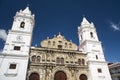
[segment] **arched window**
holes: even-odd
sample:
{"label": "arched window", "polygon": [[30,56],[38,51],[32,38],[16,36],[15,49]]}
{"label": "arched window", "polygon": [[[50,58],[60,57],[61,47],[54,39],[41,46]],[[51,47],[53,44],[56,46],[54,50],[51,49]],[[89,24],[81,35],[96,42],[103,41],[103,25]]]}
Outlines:
{"label": "arched window", "polygon": [[58,57],[57,56],[56,63],[60,63],[60,58]]}
{"label": "arched window", "polygon": [[86,60],[82,59],[82,65],[85,65],[85,61]]}
{"label": "arched window", "polygon": [[81,65],[81,59],[78,59],[78,64]]}
{"label": "arched window", "polygon": [[48,45],[51,45],[51,41],[48,41]]}
{"label": "arched window", "polygon": [[61,64],[64,64],[64,58],[61,58]]}
{"label": "arched window", "polygon": [[62,45],[58,45],[58,49],[62,49]]}
{"label": "arched window", "polygon": [[91,32],[90,31],[90,36],[93,37],[93,33]]}
{"label": "arched window", "polygon": [[53,41],[53,46],[55,46],[55,41]]}
{"label": "arched window", "polygon": [[37,56],[37,62],[40,62],[40,56]]}
{"label": "arched window", "polygon": [[34,56],[36,55],[32,56],[32,62],[35,62],[36,60],[36,56]]}
{"label": "arched window", "polygon": [[67,48],[67,43],[65,43],[65,48]]}
{"label": "arched window", "polygon": [[56,62],[56,63],[63,64],[64,64],[64,58],[61,58],[57,57]]}
{"label": "arched window", "polygon": [[58,49],[62,49],[62,41],[58,41]]}
{"label": "arched window", "polygon": [[72,48],[72,44],[70,43],[69,42],[69,47]]}
{"label": "arched window", "polygon": [[24,28],[25,24],[25,22],[21,22],[20,27],[23,28]]}

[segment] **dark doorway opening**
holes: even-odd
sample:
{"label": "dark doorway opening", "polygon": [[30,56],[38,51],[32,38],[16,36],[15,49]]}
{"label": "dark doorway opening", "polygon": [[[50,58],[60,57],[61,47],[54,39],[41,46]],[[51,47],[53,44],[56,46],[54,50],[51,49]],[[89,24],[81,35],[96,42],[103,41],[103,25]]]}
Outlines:
{"label": "dark doorway opening", "polygon": [[29,75],[29,80],[41,80],[39,78],[39,74],[37,73],[31,73],[30,77]]}
{"label": "dark doorway opening", "polygon": [[54,76],[54,80],[67,80],[67,78],[66,74],[62,71],[57,71],[59,72],[56,72]]}

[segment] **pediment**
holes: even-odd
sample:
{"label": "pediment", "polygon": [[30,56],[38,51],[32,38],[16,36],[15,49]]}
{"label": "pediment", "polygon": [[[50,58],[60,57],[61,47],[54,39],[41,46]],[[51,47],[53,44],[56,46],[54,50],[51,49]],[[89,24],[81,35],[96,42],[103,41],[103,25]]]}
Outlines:
{"label": "pediment", "polygon": [[54,38],[48,38],[42,41],[41,43],[41,47],[51,48],[62,49],[75,50],[77,50],[77,45],[70,40],[69,42],[67,39],[64,39],[66,38],[59,33],[58,35],[53,37]]}

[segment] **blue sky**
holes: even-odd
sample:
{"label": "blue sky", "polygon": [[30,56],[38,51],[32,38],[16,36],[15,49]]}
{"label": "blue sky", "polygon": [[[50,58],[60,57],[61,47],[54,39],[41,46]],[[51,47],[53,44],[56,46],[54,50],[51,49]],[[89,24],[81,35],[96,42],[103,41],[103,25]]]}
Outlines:
{"label": "blue sky", "polygon": [[9,29],[11,29],[13,21],[13,17],[15,16],[15,13],[21,9],[23,9],[22,10],[26,8],[27,4],[29,4],[30,9],[35,15],[35,25],[32,42],[33,47],[36,43],[39,47],[41,40],[47,39],[45,38],[49,37],[52,37],[60,32],[61,32],[64,37],[68,40],[71,40],[78,45],[79,45],[77,30],[78,26],[81,22],[84,15],[85,16],[89,22],[93,22],[95,24],[99,39],[102,43],[103,48],[106,60],[109,62],[116,62],[120,61],[120,7],[120,1],[118,0],[0,0],[0,50],[2,50],[5,42],[6,37],[6,33],[7,33]]}

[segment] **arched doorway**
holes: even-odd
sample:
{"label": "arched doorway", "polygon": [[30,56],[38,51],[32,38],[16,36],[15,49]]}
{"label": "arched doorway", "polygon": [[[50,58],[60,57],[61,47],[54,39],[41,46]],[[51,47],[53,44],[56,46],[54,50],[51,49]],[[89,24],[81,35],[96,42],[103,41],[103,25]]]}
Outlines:
{"label": "arched doorway", "polygon": [[79,78],[79,80],[87,80],[87,76],[85,74],[81,74]]}
{"label": "arched doorway", "polygon": [[67,78],[66,74],[62,71],[57,71],[54,76],[54,80],[67,80]]}
{"label": "arched doorway", "polygon": [[30,77],[29,75],[29,80],[41,80],[39,78],[39,74],[37,73],[31,73]]}

